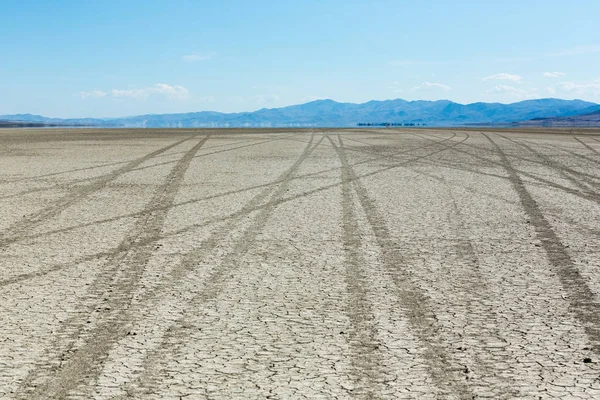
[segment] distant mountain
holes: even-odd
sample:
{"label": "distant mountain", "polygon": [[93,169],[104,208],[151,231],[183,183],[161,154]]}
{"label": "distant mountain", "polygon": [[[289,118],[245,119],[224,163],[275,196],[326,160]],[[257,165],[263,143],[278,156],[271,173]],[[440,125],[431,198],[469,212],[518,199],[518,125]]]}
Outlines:
{"label": "distant mountain", "polygon": [[595,107],[600,108],[598,104],[577,100],[546,99],[528,100],[510,104],[492,103],[484,103],[460,104],[446,100],[432,101],[410,101],[395,99],[396,100],[372,101],[360,104],[336,102],[332,100],[318,100],[303,104],[271,109],[262,109],[253,112],[231,113],[223,113],[206,111],[193,113],[145,115],[120,118],[96,119],[91,118],[73,119],[57,119],[28,114],[8,115],[0,115],[0,119],[59,124],[160,128],[166,127],[350,127],[362,124],[394,123],[399,124],[425,124],[429,126],[456,126],[478,124],[497,124],[527,121],[535,118],[568,117],[592,111]]}
{"label": "distant mountain", "polygon": [[[94,126],[97,124],[89,124],[71,123],[59,122],[65,120],[53,120],[58,122],[51,123],[46,121],[52,121],[53,119],[42,117],[40,121],[35,118],[30,120],[20,119],[10,119],[11,115],[6,115],[7,119],[0,119],[0,128],[5,128],[28,127],[32,128],[37,127],[62,127],[67,126],[71,127]],[[31,116],[34,117],[39,117],[37,116]]]}
{"label": "distant mountain", "polygon": [[111,121],[114,119],[75,118],[71,119],[51,118],[38,115],[28,114],[10,114],[8,115],[0,115],[0,119],[5,126],[9,122],[17,123],[23,126],[34,126],[31,124],[36,124],[35,126],[119,126]]}
{"label": "distant mountain", "polygon": [[600,106],[591,107],[595,111],[573,116],[545,118],[536,118],[518,123],[519,126],[536,126],[559,127],[600,127]]}

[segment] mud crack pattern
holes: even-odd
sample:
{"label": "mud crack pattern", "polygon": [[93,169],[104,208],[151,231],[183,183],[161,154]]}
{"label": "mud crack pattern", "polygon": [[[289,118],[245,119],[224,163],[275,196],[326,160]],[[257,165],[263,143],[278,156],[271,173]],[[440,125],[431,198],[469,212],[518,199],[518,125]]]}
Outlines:
{"label": "mud crack pattern", "polygon": [[0,130],[0,399],[253,399],[337,398],[378,399],[591,399],[600,398],[600,147],[599,132],[589,131],[363,130],[24,130]]}

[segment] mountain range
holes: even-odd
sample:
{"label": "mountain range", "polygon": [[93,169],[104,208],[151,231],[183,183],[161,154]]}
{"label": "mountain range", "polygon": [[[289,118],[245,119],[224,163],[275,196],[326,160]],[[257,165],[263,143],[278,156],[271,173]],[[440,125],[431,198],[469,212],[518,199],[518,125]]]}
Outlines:
{"label": "mountain range", "polygon": [[526,126],[557,127],[600,127],[600,111],[595,111],[593,112],[579,115],[563,117],[537,118],[530,120],[517,123],[520,126]]}
{"label": "mountain range", "polygon": [[342,103],[331,100],[317,100],[303,104],[271,109],[264,108],[253,112],[225,113],[208,111],[174,114],[155,114],[116,118],[89,118],[59,119],[27,114],[0,115],[0,122],[15,121],[53,125],[72,125],[145,128],[208,127],[352,127],[361,124],[409,124],[433,126],[458,126],[520,123],[526,121],[553,118],[571,117],[600,111],[600,104],[578,100],[565,100],[548,98],[523,101],[509,104],[480,102],[468,104],[461,104],[447,100],[429,101],[408,101],[400,99],[380,101],[375,100],[360,104],[350,103]]}

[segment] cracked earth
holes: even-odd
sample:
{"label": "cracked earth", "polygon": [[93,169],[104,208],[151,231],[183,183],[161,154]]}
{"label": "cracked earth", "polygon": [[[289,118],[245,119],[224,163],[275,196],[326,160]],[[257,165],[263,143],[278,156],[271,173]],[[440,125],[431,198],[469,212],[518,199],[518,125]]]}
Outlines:
{"label": "cracked earth", "polygon": [[315,399],[553,399],[600,399],[600,132],[468,130],[50,130],[0,130],[0,399]]}

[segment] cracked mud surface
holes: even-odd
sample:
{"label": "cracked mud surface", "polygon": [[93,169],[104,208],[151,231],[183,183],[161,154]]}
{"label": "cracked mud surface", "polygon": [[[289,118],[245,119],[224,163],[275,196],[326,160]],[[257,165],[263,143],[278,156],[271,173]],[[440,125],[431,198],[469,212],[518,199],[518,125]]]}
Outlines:
{"label": "cracked mud surface", "polygon": [[0,130],[0,399],[240,399],[259,398],[502,399],[600,399],[600,132],[433,130]]}

